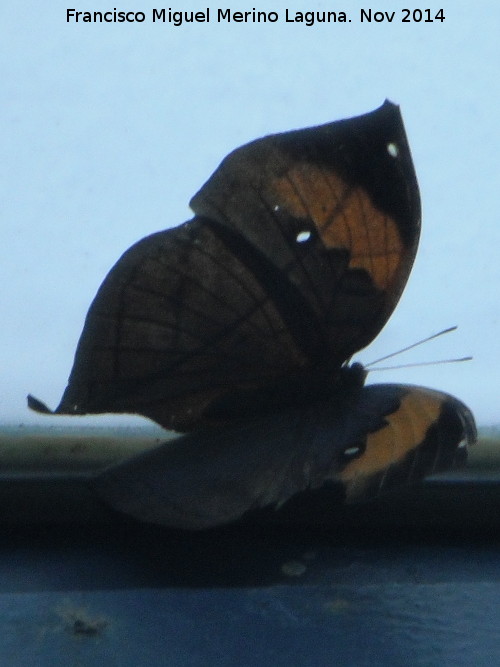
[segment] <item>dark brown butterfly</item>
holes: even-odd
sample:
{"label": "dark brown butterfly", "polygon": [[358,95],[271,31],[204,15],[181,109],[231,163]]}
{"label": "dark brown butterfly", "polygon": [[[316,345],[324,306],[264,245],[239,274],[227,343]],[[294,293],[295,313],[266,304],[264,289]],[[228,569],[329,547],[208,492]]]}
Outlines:
{"label": "dark brown butterfly", "polygon": [[[418,186],[399,108],[388,102],[370,114],[313,128],[269,136],[237,149],[229,155],[190,202],[196,217],[176,228],[148,236],[126,252],[108,274],[90,307],[66,390],[56,414],[123,412],[143,414],[165,427],[191,434],[101,475],[97,486],[112,504],[144,519],[186,527],[204,527],[237,518],[250,508],[281,503],[298,492],[318,487],[329,480],[343,482],[348,498],[363,498],[453,464],[461,440],[474,441],[475,426],[471,412],[455,398],[426,389],[393,385],[363,386],[366,373],[359,364],[346,365],[352,354],[370,343],[391,315],[407,280],[417,249],[420,227],[420,204]],[[43,410],[43,404],[30,397],[30,406]]]}

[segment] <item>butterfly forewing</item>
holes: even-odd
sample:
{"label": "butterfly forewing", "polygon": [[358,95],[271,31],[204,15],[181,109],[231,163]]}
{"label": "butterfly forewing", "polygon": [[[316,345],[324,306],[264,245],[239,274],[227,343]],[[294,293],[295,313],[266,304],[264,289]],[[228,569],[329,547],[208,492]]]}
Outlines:
{"label": "butterfly forewing", "polygon": [[326,397],[337,391],[343,363],[376,336],[395,306],[409,274],[418,243],[420,216],[418,189],[399,109],[387,102],[376,111],[359,117],[304,130],[269,136],[238,149],[228,156],[190,203],[197,217],[181,226],[145,238],[126,252],[107,276],[90,309],[78,348],[68,386],[57,412],[63,413],[134,412],[149,416],[168,428],[191,431],[217,415],[224,420],[239,416],[243,405],[247,411],[269,410]]}
{"label": "butterfly forewing", "polygon": [[[254,142],[231,153],[190,203],[194,211],[237,231],[287,276],[304,296],[324,333],[327,349],[323,352],[343,361],[374,338],[394,308],[408,277],[417,248],[420,228],[420,202],[417,182],[399,109],[387,101],[380,109],[363,116],[318,127],[275,135]],[[308,241],[297,240],[303,232],[310,234]]]}

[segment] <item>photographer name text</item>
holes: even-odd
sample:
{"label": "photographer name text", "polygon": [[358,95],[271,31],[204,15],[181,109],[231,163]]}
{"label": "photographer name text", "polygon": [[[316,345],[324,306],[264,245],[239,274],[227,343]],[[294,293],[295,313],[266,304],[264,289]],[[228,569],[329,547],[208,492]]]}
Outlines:
{"label": "photographer name text", "polygon": [[332,23],[330,24],[358,22],[370,24],[391,23],[424,23],[445,22],[444,9],[434,9],[406,8],[395,11],[386,11],[382,9],[360,9],[358,13],[342,11],[299,11],[287,9],[278,11],[253,9],[245,11],[238,11],[228,8],[207,8],[202,11],[173,10],[172,8],[154,9],[147,11],[121,11],[115,8],[108,11],[81,11],[72,8],[66,10],[66,23],[140,23],[147,22],[169,24],[177,27],[188,24],[216,23],[225,24],[242,24],[273,23],[302,24],[309,27],[319,24]]}

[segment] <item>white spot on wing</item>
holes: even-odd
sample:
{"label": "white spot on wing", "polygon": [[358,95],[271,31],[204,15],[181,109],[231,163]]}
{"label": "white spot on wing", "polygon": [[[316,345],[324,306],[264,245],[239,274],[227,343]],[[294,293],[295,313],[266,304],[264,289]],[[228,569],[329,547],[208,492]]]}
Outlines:
{"label": "white spot on wing", "polygon": [[299,232],[296,237],[296,241],[299,243],[303,243],[310,239],[311,235],[311,232],[306,230],[306,231]]}
{"label": "white spot on wing", "polygon": [[391,157],[395,158],[399,156],[399,149],[396,143],[391,142],[387,144],[387,151]]}
{"label": "white spot on wing", "polygon": [[353,457],[357,455],[360,451],[360,447],[356,446],[352,446],[354,447],[350,447],[345,450],[344,451],[344,455],[348,457]]}

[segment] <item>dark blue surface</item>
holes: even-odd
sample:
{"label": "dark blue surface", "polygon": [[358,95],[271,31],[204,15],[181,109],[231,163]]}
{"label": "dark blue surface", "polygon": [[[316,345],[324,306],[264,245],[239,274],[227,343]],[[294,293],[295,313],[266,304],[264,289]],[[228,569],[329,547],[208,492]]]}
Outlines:
{"label": "dark blue surface", "polygon": [[0,549],[0,665],[11,667],[38,665],[60,666],[232,665],[319,665],[500,665],[500,540],[495,532],[454,531],[393,528],[351,531],[344,528],[316,531],[297,528],[249,527],[195,534],[168,531],[124,521],[112,526],[61,526],[26,528],[4,526]]}
{"label": "dark blue surface", "polygon": [[62,593],[13,594],[3,595],[0,628],[1,664],[10,666],[49,665],[53,667],[75,665],[137,666],[142,665],[312,665],[494,665],[500,662],[498,627],[500,588],[498,583],[479,582],[463,584],[381,584],[361,586],[312,586],[201,590],[176,589],[67,592]]}

